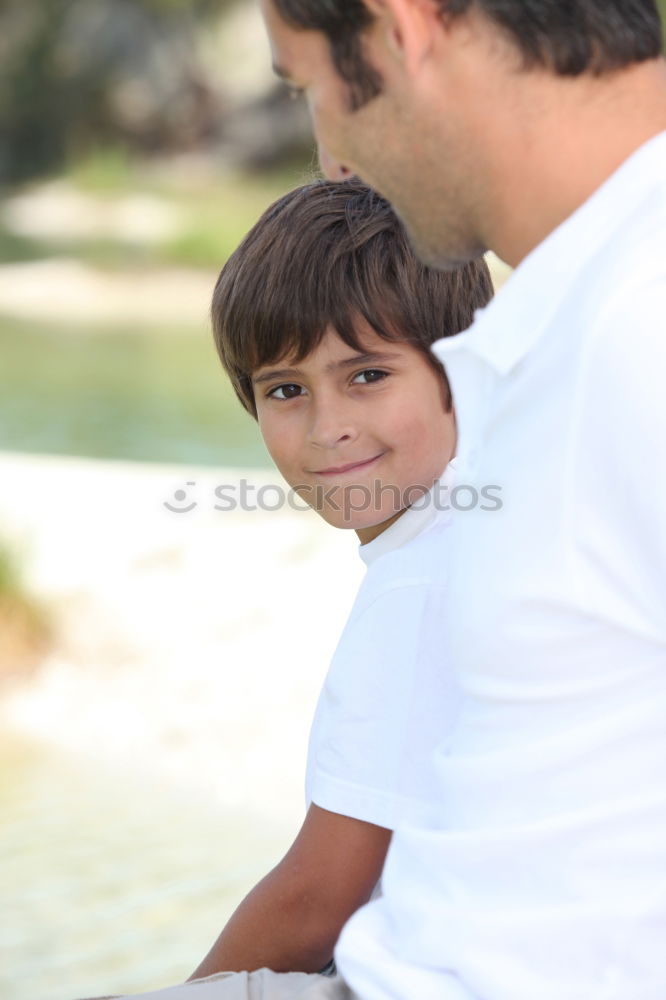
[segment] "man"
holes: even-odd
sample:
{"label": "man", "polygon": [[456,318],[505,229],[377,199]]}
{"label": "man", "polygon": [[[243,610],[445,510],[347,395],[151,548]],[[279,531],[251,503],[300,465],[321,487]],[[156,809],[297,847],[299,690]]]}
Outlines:
{"label": "man", "polygon": [[666,374],[666,81],[658,13],[648,0],[262,0],[277,73],[308,100],[323,168],[331,177],[358,174],[393,202],[423,260],[448,268],[490,249],[519,270],[469,331],[439,346],[451,382],[460,431],[459,457],[463,480],[472,490],[491,482],[503,485],[503,512],[458,515],[456,556],[446,569],[454,596],[441,635],[457,665],[464,702],[456,737],[440,751],[441,821],[434,830],[397,830],[386,862],[381,899],[360,910],[343,932],[336,956],[343,977],[363,1000],[410,998],[446,1000],[655,1000],[666,996],[666,794],[666,519],[662,498],[666,491],[664,378]]}
{"label": "man", "polygon": [[[437,346],[451,384],[457,414],[459,487],[470,492],[470,511],[455,504],[452,556],[442,568],[453,594],[441,632],[442,646],[457,671],[463,703],[454,734],[439,750],[440,815],[430,829],[397,829],[384,867],[382,897],[358,911],[344,929],[336,953],[341,977],[298,980],[258,973],[234,994],[222,990],[227,978],[182,986],[194,1000],[252,996],[392,1000],[663,1000],[666,995],[666,524],[666,403],[666,75],[658,14],[649,0],[261,0],[278,74],[307,97],[324,170],[331,178],[358,174],[392,201],[425,262],[451,268],[490,249],[518,270],[469,330]],[[489,483],[502,486],[503,509],[489,513],[473,501]]]}

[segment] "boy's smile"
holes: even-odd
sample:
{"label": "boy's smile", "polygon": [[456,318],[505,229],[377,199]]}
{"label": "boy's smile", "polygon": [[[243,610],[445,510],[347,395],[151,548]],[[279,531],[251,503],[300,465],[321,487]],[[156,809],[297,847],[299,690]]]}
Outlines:
{"label": "boy's smile", "polygon": [[379,454],[368,459],[355,461],[349,463],[339,467],[334,467],[323,469],[311,470],[320,475],[338,475],[358,470],[362,468],[366,468],[371,464],[379,460],[386,452],[380,452]]}
{"label": "boy's smile", "polygon": [[405,341],[387,341],[362,321],[358,322],[361,352],[345,344],[332,327],[327,330],[318,346],[300,363],[286,357],[255,371],[252,378],[260,429],[272,458],[286,480],[326,521],[336,527],[354,528],[363,544],[380,534],[442,474],[455,450],[455,419],[452,411],[446,409],[446,390],[444,381],[420,350]]}

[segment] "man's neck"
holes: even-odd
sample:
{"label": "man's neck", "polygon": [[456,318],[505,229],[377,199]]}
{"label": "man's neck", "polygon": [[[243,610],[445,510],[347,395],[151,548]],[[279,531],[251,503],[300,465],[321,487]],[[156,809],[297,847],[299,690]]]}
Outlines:
{"label": "man's neck", "polygon": [[514,267],[593,194],[639,147],[666,128],[666,62],[659,59],[602,77],[558,78],[548,74],[526,74],[516,88],[517,100],[503,121],[496,121],[486,143],[489,183],[484,237],[487,246]]}

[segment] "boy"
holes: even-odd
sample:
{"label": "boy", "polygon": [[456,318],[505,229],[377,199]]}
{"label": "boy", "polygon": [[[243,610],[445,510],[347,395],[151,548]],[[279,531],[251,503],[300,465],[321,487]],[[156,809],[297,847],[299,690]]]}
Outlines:
{"label": "boy", "polygon": [[[314,973],[328,965],[342,925],[369,898],[378,881],[395,824],[428,821],[438,806],[429,764],[434,746],[442,741],[455,716],[456,700],[451,678],[439,655],[442,602],[440,535],[446,532],[448,517],[444,473],[455,451],[455,421],[446,377],[429,346],[437,339],[463,330],[492,296],[491,278],[483,260],[446,275],[419,263],[389,203],[357,180],[340,183],[317,181],[289,193],[268,209],[223,268],[214,293],[212,315],[215,340],[223,364],[244,407],[256,418],[271,456],[289,485],[332,525],[356,530],[368,569],[324,683],[311,733],[306,786],[309,807],[303,826],[286,856],[244,899],[191,979],[238,970]],[[212,996],[234,996],[233,976],[206,981]],[[157,992],[166,999],[199,989],[192,984]]]}
{"label": "boy", "polygon": [[369,896],[378,880],[395,823],[426,818],[431,804],[428,762],[432,746],[443,737],[454,700],[449,679],[431,644],[441,592],[431,593],[428,566],[429,534],[442,530],[448,517],[424,496],[443,473],[455,450],[455,422],[445,375],[430,351],[431,342],[464,329],[493,293],[485,262],[475,262],[452,274],[437,273],[418,262],[390,205],[360,182],[319,182],[290,192],[267,210],[223,269],[215,290],[212,309],[214,336],[221,360],[244,407],[257,419],[270,454],[287,482],[331,525],[355,529],[368,570],[324,685],[312,730],[307,771],[308,814],[287,857],[244,900],[195,974],[198,978],[225,969],[320,970],[330,959],[342,924]]}

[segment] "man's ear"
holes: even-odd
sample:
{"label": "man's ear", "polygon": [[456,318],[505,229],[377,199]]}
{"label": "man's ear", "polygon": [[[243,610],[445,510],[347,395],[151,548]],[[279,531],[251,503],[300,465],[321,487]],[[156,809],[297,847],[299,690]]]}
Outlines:
{"label": "man's ear", "polygon": [[411,73],[419,67],[425,55],[431,50],[434,30],[443,30],[439,7],[436,0],[362,0],[375,21],[374,31],[378,32],[389,55],[403,64],[404,69]]}

